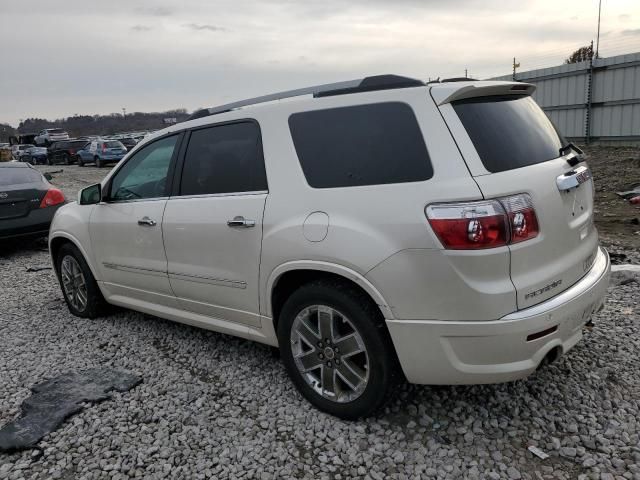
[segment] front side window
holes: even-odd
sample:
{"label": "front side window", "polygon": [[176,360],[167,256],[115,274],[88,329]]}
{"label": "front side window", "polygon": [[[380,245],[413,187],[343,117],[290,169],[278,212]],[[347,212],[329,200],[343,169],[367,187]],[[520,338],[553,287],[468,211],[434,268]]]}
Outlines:
{"label": "front side window", "polygon": [[130,158],[126,163],[114,176],[111,182],[110,201],[121,201],[163,197],[167,195],[166,187],[168,171],[179,136],[175,135],[157,141],[143,148]]}
{"label": "front side window", "polygon": [[179,195],[197,195],[263,191],[268,190],[259,127],[255,122],[240,122],[195,130],[191,134],[185,156]]}
{"label": "front side window", "polygon": [[433,170],[422,134],[413,111],[408,104],[397,102],[388,102],[294,113],[289,118],[289,126],[296,151],[304,174],[309,185],[315,188],[347,187],[425,181],[433,176]]}

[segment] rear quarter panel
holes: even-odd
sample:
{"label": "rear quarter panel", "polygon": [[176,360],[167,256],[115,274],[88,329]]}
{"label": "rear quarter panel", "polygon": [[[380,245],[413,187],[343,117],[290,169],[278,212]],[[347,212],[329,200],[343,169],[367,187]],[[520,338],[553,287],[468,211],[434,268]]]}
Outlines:
{"label": "rear quarter panel", "polygon": [[[261,313],[270,317],[268,281],[275,269],[288,262],[315,261],[342,266],[363,276],[398,252],[408,250],[441,253],[442,247],[431,231],[424,212],[425,206],[432,202],[479,199],[482,195],[469,173],[439,113],[429,96],[426,87],[393,91],[372,92],[360,95],[319,98],[309,102],[284,102],[276,106],[256,107],[254,116],[261,124],[269,188],[264,217],[261,265]],[[434,170],[434,177],[423,182],[342,188],[316,189],[308,185],[301,168],[288,126],[288,119],[291,114],[300,111],[391,101],[408,103],[413,109],[424,137]],[[395,300],[404,301],[397,290],[410,289],[406,294],[414,298],[421,297],[420,307],[422,318],[429,318],[429,313],[424,309],[432,298],[418,271],[432,266],[427,263],[412,264],[393,278],[373,276],[367,278],[394,309]],[[321,241],[308,241],[302,225],[312,212],[323,212],[329,217],[326,237]]]}

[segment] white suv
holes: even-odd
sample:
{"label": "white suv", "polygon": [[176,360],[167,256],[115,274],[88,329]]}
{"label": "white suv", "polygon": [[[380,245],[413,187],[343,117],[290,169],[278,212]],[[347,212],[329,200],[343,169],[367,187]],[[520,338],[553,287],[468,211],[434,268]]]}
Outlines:
{"label": "white suv", "polygon": [[77,202],[58,209],[49,236],[51,254],[68,306],[75,315],[94,318],[105,302],[280,347],[282,360],[295,385],[308,400],[321,409],[346,419],[366,415],[381,406],[400,378],[419,384],[466,384],[503,382],[525,377],[544,362],[570,350],[581,338],[583,327],[603,302],[611,268],[607,252],[599,247],[593,220],[593,183],[578,149],[564,140],[531,97],[533,85],[508,82],[443,82],[428,84],[408,78],[384,75],[257,98],[197,112],[190,120],[162,130],[140,142],[101,183],[81,190]]}
{"label": "white suv", "polygon": [[53,128],[51,129],[45,129],[40,132],[34,139],[34,144],[41,146],[47,146],[47,147],[56,141],[68,140],[69,136],[67,132],[59,128]]}

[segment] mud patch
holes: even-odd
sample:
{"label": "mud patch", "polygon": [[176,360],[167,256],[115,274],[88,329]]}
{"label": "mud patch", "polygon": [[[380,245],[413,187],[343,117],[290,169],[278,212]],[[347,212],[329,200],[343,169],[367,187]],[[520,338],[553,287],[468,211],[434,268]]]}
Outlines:
{"label": "mud patch", "polygon": [[127,373],[105,368],[94,368],[79,372],[69,372],[31,387],[33,394],[22,403],[22,416],[0,429],[0,451],[13,451],[34,447],[37,442],[47,434],[57,429],[68,417],[84,408],[83,402],[99,402],[111,398],[110,392],[115,391],[122,392],[127,391],[141,383],[143,378]]}

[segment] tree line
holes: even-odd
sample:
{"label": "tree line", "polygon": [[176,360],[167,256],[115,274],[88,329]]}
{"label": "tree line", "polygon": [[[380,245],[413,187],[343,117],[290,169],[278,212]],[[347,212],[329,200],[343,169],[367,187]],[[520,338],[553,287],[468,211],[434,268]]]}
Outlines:
{"label": "tree line", "polygon": [[46,128],[60,128],[68,132],[71,137],[75,137],[91,135],[110,135],[118,133],[161,129],[167,126],[163,120],[167,118],[175,118],[177,122],[185,121],[189,115],[186,109],[182,108],[168,111],[148,113],[138,112],[129,113],[125,115],[113,113],[106,115],[77,115],[61,119],[51,120],[40,118],[29,118],[21,121],[17,128],[7,124],[0,124],[0,142],[7,142],[9,137],[21,134],[37,133]]}

